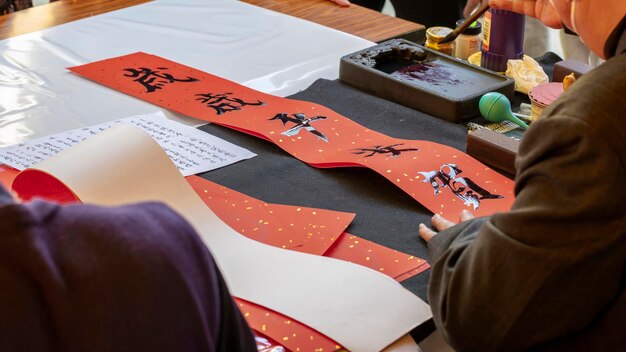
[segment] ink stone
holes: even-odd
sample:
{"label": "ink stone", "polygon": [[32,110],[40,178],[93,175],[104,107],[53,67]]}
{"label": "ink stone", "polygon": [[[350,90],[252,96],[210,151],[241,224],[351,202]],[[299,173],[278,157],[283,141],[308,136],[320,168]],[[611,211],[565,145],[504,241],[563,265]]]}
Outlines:
{"label": "ink stone", "polygon": [[507,77],[408,41],[400,39],[393,39],[370,48],[342,57],[340,67],[340,80],[364,91],[450,121],[457,122],[479,115],[478,101],[483,94],[496,90],[510,98],[514,92],[514,81]]}

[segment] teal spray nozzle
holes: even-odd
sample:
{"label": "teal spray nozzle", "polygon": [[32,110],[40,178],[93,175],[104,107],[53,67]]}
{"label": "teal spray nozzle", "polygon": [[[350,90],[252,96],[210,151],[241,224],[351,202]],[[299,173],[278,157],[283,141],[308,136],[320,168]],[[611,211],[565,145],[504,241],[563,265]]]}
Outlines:
{"label": "teal spray nozzle", "polygon": [[496,92],[485,93],[480,99],[479,104],[479,109],[482,116],[487,120],[493,122],[497,122],[510,121],[518,125],[524,130],[528,129],[528,125],[515,116],[512,111],[510,101],[503,94]]}

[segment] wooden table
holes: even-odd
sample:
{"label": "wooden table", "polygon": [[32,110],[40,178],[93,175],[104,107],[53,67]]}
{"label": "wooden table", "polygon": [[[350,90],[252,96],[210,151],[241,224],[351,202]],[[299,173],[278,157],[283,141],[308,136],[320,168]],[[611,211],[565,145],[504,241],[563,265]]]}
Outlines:
{"label": "wooden table", "polygon": [[[378,42],[388,39],[409,34],[424,29],[423,25],[392,17],[355,5],[345,8],[340,7],[327,0],[242,0],[245,2],[321,24],[371,41]],[[33,32],[80,19],[147,2],[151,0],[64,0],[5,15],[0,17],[0,39],[4,39],[18,35]]]}

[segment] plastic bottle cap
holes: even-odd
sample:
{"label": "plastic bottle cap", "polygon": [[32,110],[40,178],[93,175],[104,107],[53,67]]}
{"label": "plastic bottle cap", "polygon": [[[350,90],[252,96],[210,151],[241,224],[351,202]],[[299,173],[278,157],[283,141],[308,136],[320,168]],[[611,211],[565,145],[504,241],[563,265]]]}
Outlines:
{"label": "plastic bottle cap", "polygon": [[[481,34],[482,30],[482,26],[481,22],[477,21],[475,21],[463,31],[462,34],[469,35],[474,35]],[[460,26],[465,20],[466,19],[461,19],[456,22],[456,27]]]}

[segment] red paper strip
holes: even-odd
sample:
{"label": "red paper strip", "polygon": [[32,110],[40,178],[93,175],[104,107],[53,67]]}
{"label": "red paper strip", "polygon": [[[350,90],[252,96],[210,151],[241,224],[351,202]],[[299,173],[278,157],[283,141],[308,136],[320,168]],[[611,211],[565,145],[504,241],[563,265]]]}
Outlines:
{"label": "red paper strip", "polygon": [[345,232],[335,244],[323,256],[330,257],[362,265],[378,271],[395,279],[400,282],[418,274],[430,268],[429,264],[424,260],[389,248],[364,239]]}
{"label": "red paper strip", "polygon": [[456,218],[462,209],[468,209],[480,216],[510,209],[514,199],[513,182],[465,154],[453,148],[433,142],[398,139],[370,130],[323,106],[309,102],[286,99],[262,93],[207,73],[147,53],[137,53],[70,68],[74,72],[109,87],[163,107],[200,119],[223,125],[271,141],[295,157],[315,167],[337,167],[356,166],[367,167],[381,174],[430,210],[450,218]]}
{"label": "red paper strip", "polygon": [[250,327],[292,351],[334,351],[340,349],[340,345],[331,339],[301,323],[279,313],[253,303],[237,298],[234,299],[247,322]]}
{"label": "red paper strip", "polygon": [[201,198],[221,219],[238,232],[247,237],[272,246],[340,259],[362,265],[381,272],[399,281],[403,280],[418,274],[430,267],[425,260],[406,254],[344,232],[355,214],[319,209],[266,203],[233,190],[196,176],[190,176],[185,178]]}
{"label": "red paper strip", "polygon": [[188,176],[187,180],[191,186],[211,210],[234,230],[247,237],[272,246],[311,254],[322,255],[328,250],[344,231],[354,218],[355,214],[322,209],[266,203],[233,190],[196,176]]}

